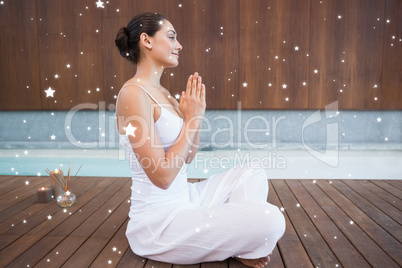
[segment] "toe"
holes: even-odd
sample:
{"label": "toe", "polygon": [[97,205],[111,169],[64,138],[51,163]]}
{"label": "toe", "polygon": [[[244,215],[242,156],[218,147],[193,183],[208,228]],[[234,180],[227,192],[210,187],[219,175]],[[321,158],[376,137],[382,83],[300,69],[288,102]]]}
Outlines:
{"label": "toe", "polygon": [[267,261],[266,263],[265,258],[261,258],[260,260],[259,258],[258,264],[260,268],[266,267],[264,266],[267,265]]}

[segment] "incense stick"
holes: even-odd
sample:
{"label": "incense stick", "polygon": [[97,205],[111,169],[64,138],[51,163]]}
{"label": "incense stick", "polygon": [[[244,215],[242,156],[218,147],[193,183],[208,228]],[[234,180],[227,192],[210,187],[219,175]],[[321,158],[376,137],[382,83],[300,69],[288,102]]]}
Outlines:
{"label": "incense stick", "polygon": [[[62,168],[60,166],[60,171],[56,172],[55,171],[51,171],[48,169],[46,169],[46,171],[49,175],[57,184],[59,186],[66,192],[68,191],[70,184],[70,177],[71,179],[70,173],[72,169],[73,165],[70,170],[70,164],[69,162],[69,167],[68,169],[67,176],[65,179],[64,177]],[[76,173],[75,176],[77,175],[82,166],[82,164]]]}

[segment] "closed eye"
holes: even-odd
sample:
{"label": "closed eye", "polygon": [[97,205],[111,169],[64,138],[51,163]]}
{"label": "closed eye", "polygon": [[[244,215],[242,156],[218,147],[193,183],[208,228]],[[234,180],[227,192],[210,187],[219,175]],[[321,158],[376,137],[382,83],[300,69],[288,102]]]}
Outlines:
{"label": "closed eye", "polygon": [[173,41],[175,39],[177,34],[176,33],[175,31],[171,30],[167,32],[168,36],[168,38],[172,39]]}

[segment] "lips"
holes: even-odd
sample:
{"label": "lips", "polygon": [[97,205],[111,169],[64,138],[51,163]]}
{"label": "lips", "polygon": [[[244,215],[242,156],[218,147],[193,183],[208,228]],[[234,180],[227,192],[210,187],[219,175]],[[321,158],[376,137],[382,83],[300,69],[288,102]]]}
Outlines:
{"label": "lips", "polygon": [[172,53],[172,54],[177,56],[178,58],[179,56],[179,54],[177,53]]}

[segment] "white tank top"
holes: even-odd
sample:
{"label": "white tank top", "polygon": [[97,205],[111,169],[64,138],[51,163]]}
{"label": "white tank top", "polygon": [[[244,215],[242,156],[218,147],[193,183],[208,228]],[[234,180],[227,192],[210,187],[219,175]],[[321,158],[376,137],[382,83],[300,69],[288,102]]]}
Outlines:
{"label": "white tank top", "polygon": [[[174,207],[189,202],[189,197],[187,181],[186,164],[184,164],[180,171],[168,189],[164,190],[157,187],[150,181],[142,167],[140,162],[136,157],[127,136],[119,134],[120,139],[120,143],[125,149],[126,155],[129,161],[132,178],[132,185],[131,204],[129,216],[131,220],[135,222],[139,221],[144,217],[153,213],[165,213],[170,214],[165,208]],[[155,123],[155,130],[160,139],[165,152],[167,152],[175,142],[180,132],[183,125],[183,119],[175,115],[161,105],[156,100],[145,88],[138,84],[132,83],[143,89],[149,96],[153,100],[161,107],[161,115]],[[146,165],[148,161],[143,161],[142,164]],[[133,84],[126,84],[123,88],[127,86]]]}

